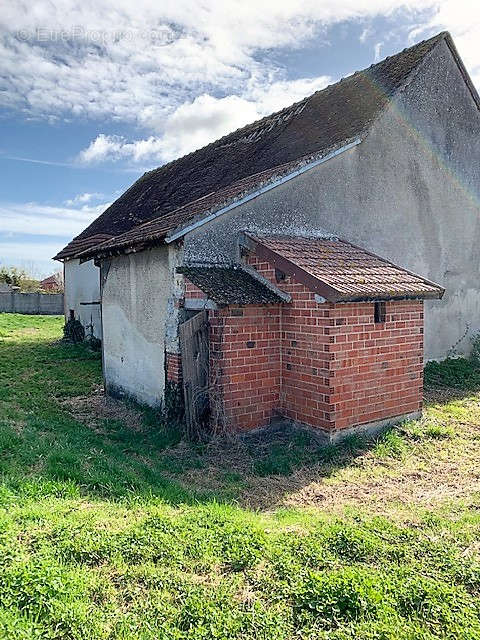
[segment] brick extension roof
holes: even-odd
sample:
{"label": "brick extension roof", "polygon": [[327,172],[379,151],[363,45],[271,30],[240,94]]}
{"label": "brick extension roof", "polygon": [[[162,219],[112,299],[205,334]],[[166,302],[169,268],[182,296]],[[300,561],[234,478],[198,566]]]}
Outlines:
{"label": "brick extension roof", "polygon": [[402,268],[374,254],[345,241],[331,238],[310,238],[287,236],[257,236],[246,233],[246,245],[277,268],[301,282],[330,302],[378,300],[413,298],[442,298],[444,291],[442,287]]}
{"label": "brick extension roof", "polygon": [[212,300],[219,305],[238,304],[267,304],[278,303],[287,301],[289,297],[276,290],[274,286],[269,284],[239,265],[191,265],[177,268],[177,272],[183,274],[196,286],[204,292]]}
{"label": "brick extension roof", "polygon": [[[265,178],[264,172],[276,173],[282,167],[303,158],[320,156],[328,150],[340,147],[348,141],[363,135],[396,92],[404,87],[427,54],[443,39],[454,49],[450,36],[443,32],[346,78],[289,107],[242,128],[190,154],[145,174],[138,180],[98,218],[57,255],[57,259],[70,258],[78,255],[80,244],[83,251],[98,244],[99,235],[118,236],[147,221],[155,219],[161,228],[157,238],[190,218],[192,206],[202,198],[207,197],[209,206],[224,201],[227,194],[224,190],[245,179],[244,189],[254,190]],[[195,215],[202,211],[195,209]]]}

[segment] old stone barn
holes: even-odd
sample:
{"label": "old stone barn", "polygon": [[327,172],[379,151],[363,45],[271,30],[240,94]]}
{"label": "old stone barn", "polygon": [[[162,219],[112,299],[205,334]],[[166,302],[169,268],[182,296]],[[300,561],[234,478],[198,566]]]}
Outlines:
{"label": "old stone barn", "polygon": [[101,336],[106,391],[158,407],[173,384],[182,385],[189,424],[210,428],[253,429],[279,419],[315,427],[332,439],[353,429],[375,429],[388,422],[416,415],[421,411],[423,360],[445,358],[455,344],[459,353],[468,353],[469,333],[479,329],[480,301],[478,250],[480,243],[480,100],[448,33],[440,33],[190,154],[144,174],[123,195],[55,257],[64,262],[66,312],[94,327],[94,335]]}

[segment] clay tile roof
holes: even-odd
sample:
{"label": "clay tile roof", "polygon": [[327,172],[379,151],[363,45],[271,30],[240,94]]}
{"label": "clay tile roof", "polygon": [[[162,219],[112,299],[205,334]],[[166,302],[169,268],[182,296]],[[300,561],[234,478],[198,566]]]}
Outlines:
{"label": "clay tile roof", "polygon": [[224,188],[191,202],[168,214],[138,226],[116,237],[109,237],[103,242],[91,245],[76,254],[84,259],[132,247],[146,246],[156,243],[167,235],[170,230],[186,225],[199,218],[203,218],[210,213],[214,213],[228,204],[235,202],[247,194],[284,176],[303,163],[303,159],[298,160],[242,179]]}
{"label": "clay tile roof", "polygon": [[332,238],[312,238],[285,236],[257,236],[246,234],[246,244],[279,269],[292,276],[329,301],[357,301],[414,298],[442,298],[444,291],[442,287],[402,268],[374,254],[345,241]]}
{"label": "clay tile roof", "polygon": [[58,283],[57,278],[55,275],[51,275],[41,280],[40,285],[51,284],[56,284]]}
{"label": "clay tile roof", "polygon": [[53,258],[59,260],[75,257],[77,255],[88,248],[95,246],[113,237],[111,234],[100,233],[86,237],[78,236],[73,240]]}
{"label": "clay tile roof", "polygon": [[179,224],[176,217],[167,218],[174,211],[193,204],[213,193],[225,196],[224,190],[243,180],[247,180],[249,189],[256,188],[255,175],[260,182],[265,179],[264,174],[304,158],[322,155],[329,149],[339,148],[349,141],[362,136],[397,91],[407,85],[415,71],[440,40],[445,39],[451,44],[451,37],[444,32],[352,75],[284,109],[233,132],[199,150],[144,174],[99,217],[55,257],[59,259],[77,256],[81,244],[84,250],[94,245],[93,238],[103,235],[118,236],[148,221],[165,218],[160,232],[165,233]]}
{"label": "clay tile roof", "polygon": [[177,268],[177,272],[185,275],[193,284],[204,292],[208,298],[220,305],[237,304],[268,304],[285,302],[288,297],[280,291],[276,291],[274,286],[262,281],[252,273],[238,265],[191,265]]}

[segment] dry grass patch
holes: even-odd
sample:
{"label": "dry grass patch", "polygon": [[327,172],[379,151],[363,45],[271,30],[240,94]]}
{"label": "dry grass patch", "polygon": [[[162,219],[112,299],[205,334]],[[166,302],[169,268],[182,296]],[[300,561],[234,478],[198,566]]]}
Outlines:
{"label": "dry grass patch", "polygon": [[[189,492],[211,494],[222,500],[228,499],[244,507],[269,512],[281,507],[305,507],[339,514],[347,508],[360,508],[376,514],[391,514],[415,504],[419,508],[434,508],[455,500],[467,501],[480,492],[480,396],[474,393],[466,395],[458,388],[440,387],[429,390],[426,396],[426,406],[423,419],[395,429],[372,441],[350,439],[343,445],[326,447],[309,433],[275,430],[245,437],[230,436],[214,439],[199,446],[183,441],[161,450],[151,450],[147,457],[142,453],[135,454],[148,466],[162,469],[162,474]],[[145,432],[145,414],[140,408],[106,397],[98,384],[91,394],[64,399],[60,402],[74,418],[98,434],[109,436],[116,430],[127,440]],[[163,427],[159,425],[152,428],[160,431]]]}
{"label": "dry grass patch", "polygon": [[61,405],[66,408],[72,417],[98,433],[105,433],[104,424],[104,420],[113,420],[123,424],[127,428],[136,431],[141,431],[143,427],[143,415],[140,409],[126,404],[125,402],[112,398],[106,396],[102,385],[95,385],[92,391],[89,395],[84,395],[67,398],[61,401]]}
{"label": "dry grass patch", "polygon": [[[203,464],[173,474],[183,487],[207,490],[219,493],[229,490],[234,500],[244,507],[269,511],[282,507],[306,507],[339,513],[347,507],[361,508],[379,514],[391,513],[401,506],[416,505],[420,508],[433,508],[453,500],[466,500],[480,492],[480,396],[474,395],[459,399],[456,390],[444,390],[429,397],[422,420],[409,423],[386,433],[375,441],[355,440],[338,446],[325,448],[314,441],[294,442],[291,433],[274,433],[251,446],[248,440],[234,437],[212,441],[202,449],[201,453],[195,452]],[[183,443],[164,452],[175,467],[175,460],[180,468],[192,454],[192,446]]]}

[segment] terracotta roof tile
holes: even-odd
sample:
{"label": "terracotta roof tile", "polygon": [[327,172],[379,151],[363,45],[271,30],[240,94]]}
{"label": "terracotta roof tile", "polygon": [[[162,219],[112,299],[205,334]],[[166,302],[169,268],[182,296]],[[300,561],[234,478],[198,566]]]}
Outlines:
{"label": "terracotta roof tile", "polygon": [[56,275],[51,275],[47,277],[40,281],[40,285],[51,284],[58,284],[58,280]]}
{"label": "terracotta roof tile", "polygon": [[208,298],[221,305],[236,304],[268,304],[285,302],[286,296],[276,291],[274,287],[262,282],[259,278],[250,273],[239,265],[192,265],[177,268],[177,272],[184,274],[192,283],[206,293]]}
{"label": "terracotta roof tile", "polygon": [[412,73],[441,39],[449,38],[448,34],[441,33],[344,79],[280,111],[240,129],[190,154],[145,174],[140,178],[96,220],[55,257],[60,258],[76,255],[77,244],[100,234],[118,236],[149,220],[164,218],[161,232],[166,232],[179,223],[175,217],[167,218],[171,212],[187,206],[192,207],[208,194],[219,193],[243,180],[249,182],[249,188],[255,188],[254,175],[262,179],[264,173],[306,157],[317,155],[362,135],[396,92],[407,84]]}
{"label": "terracotta roof tile", "polygon": [[87,237],[78,236],[73,240],[53,258],[59,260],[75,257],[77,255],[88,248],[93,247],[113,237],[111,234],[97,234]]}
{"label": "terracotta roof tile", "polygon": [[305,284],[330,301],[353,301],[408,298],[441,298],[444,292],[442,287],[402,268],[374,254],[345,241],[332,238],[311,238],[287,236],[257,236],[246,234],[247,242],[259,255],[263,256],[276,266]]}

